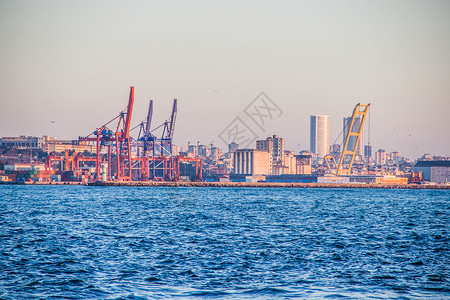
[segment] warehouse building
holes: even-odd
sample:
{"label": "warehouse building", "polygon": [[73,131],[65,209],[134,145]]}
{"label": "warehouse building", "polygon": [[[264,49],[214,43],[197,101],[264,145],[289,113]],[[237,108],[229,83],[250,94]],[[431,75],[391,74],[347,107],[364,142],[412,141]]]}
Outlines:
{"label": "warehouse building", "polygon": [[234,174],[251,175],[267,175],[272,174],[272,154],[267,151],[263,150],[249,149],[238,149],[233,153],[234,163]]}
{"label": "warehouse building", "polygon": [[422,172],[422,178],[427,181],[434,182],[440,184],[445,184],[449,182],[450,166],[450,160],[420,160],[413,166],[413,172]]}

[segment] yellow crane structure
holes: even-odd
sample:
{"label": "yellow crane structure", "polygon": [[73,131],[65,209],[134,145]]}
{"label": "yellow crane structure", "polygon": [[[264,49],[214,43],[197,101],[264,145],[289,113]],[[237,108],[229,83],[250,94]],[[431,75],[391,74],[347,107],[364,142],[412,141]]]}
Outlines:
{"label": "yellow crane structure", "polygon": [[76,156],[81,152],[79,151],[74,151],[72,155],[69,156],[69,151],[67,150],[65,150],[64,171],[74,170],[74,160]]}
{"label": "yellow crane structure", "polygon": [[[346,136],[342,151],[339,160],[339,164],[336,163],[334,156],[330,155],[326,155],[324,158],[328,168],[330,172],[334,172],[331,170],[336,170],[335,176],[346,175],[350,175],[353,162],[355,157],[362,131],[364,122],[369,108],[371,104],[362,104],[358,103],[355,107],[353,111],[352,117],[347,126]],[[348,165],[344,166],[344,161],[348,161]]]}

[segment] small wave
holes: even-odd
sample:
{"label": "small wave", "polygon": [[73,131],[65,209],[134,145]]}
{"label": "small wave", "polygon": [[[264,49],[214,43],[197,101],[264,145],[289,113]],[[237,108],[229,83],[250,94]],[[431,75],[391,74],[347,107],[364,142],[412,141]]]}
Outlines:
{"label": "small wave", "polygon": [[348,296],[343,295],[339,294],[332,294],[324,296],[325,299],[350,299],[350,297]]}
{"label": "small wave", "polygon": [[373,279],[378,280],[390,280],[395,279],[395,277],[390,275],[377,275],[379,276],[374,276]]}
{"label": "small wave", "polygon": [[242,294],[261,295],[271,295],[275,296],[276,295],[288,293],[290,291],[280,288],[269,287],[265,287],[263,288],[259,288],[248,290],[242,293]]}
{"label": "small wave", "polygon": [[188,293],[189,296],[200,297],[210,298],[213,297],[218,297],[229,296],[230,294],[224,291],[196,291]]}
{"label": "small wave", "polygon": [[74,278],[69,280],[65,283],[71,286],[80,286],[85,285],[85,282],[84,281],[77,278]]}
{"label": "small wave", "polygon": [[161,279],[156,277],[150,276],[152,277],[148,277],[144,279],[146,280],[144,281],[152,283],[161,282]]}
{"label": "small wave", "polygon": [[194,278],[197,277],[199,277],[191,270],[185,270],[187,271],[183,271],[178,274],[181,275],[187,276],[186,275]]}
{"label": "small wave", "polygon": [[444,282],[445,280],[444,276],[443,276],[439,274],[432,274],[427,276],[429,281],[434,282]]}

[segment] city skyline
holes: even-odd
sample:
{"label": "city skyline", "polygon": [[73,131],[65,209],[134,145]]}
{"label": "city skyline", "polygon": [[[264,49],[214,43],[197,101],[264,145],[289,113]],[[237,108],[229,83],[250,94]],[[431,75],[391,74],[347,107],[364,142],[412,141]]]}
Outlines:
{"label": "city skyline", "polygon": [[[449,128],[450,62],[448,58],[450,51],[450,3],[446,1],[352,2],[258,2],[217,4],[201,1],[172,5],[138,1],[131,4],[116,2],[67,2],[49,1],[31,2],[2,1],[0,5],[2,20],[0,35],[5,45],[2,49],[0,79],[0,136],[47,135],[69,140],[85,136],[126,108],[128,86],[136,86],[136,100],[132,128],[145,119],[149,99],[155,100],[155,124],[159,124],[169,117],[172,98],[179,98],[179,111],[174,138],[175,144],[200,141],[227,149],[218,135],[238,116],[255,132],[258,140],[276,133],[286,139],[286,149],[297,151],[309,149],[309,116],[315,114],[330,114],[330,145],[342,131],[342,118],[349,116],[356,103],[371,103],[370,119],[364,126],[370,126],[373,151],[384,149],[388,152],[397,151],[414,160],[426,153],[448,156],[450,147]],[[260,128],[242,111],[263,91],[274,101],[283,114]],[[368,143],[366,137],[361,146]]]}

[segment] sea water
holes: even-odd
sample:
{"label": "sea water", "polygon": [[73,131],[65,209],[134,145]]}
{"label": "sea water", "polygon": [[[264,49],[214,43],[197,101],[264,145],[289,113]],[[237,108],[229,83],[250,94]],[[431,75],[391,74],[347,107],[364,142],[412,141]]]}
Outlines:
{"label": "sea water", "polygon": [[0,299],[60,298],[81,299],[199,299],[203,298],[232,299],[359,299],[450,299],[450,255],[449,250],[450,192],[446,190],[299,189],[291,188],[223,188],[109,187],[2,185],[0,189]]}

